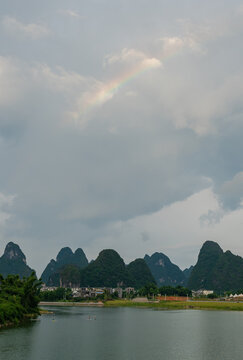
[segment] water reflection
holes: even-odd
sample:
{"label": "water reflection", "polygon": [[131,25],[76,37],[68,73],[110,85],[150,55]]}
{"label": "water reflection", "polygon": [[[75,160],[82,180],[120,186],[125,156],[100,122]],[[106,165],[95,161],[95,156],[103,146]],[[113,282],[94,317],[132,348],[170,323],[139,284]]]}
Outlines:
{"label": "water reflection", "polygon": [[41,321],[32,321],[28,322],[20,327],[15,327],[11,328],[1,329],[0,334],[0,359],[8,360],[9,359],[24,360],[30,356],[33,340],[35,337],[35,328],[39,326]]}
{"label": "water reflection", "polygon": [[42,316],[41,321],[34,323],[27,327],[1,331],[0,336],[0,359],[9,360],[17,359],[34,360],[62,360],[66,359],[105,360],[145,360],[149,359],[158,360],[164,358],[176,360],[191,360],[240,359],[243,349],[240,337],[243,327],[243,313],[187,310],[179,311],[155,311],[151,309],[111,308],[55,308],[55,318],[51,315]]}

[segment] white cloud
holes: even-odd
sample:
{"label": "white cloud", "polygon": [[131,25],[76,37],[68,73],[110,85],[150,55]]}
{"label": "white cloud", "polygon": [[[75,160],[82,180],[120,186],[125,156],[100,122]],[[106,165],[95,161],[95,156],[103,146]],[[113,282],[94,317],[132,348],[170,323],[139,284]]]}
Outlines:
{"label": "white cloud", "polygon": [[143,52],[139,50],[135,49],[133,49],[123,48],[119,53],[106,55],[104,61],[103,65],[105,66],[110,65],[120,64],[128,66],[140,66],[140,64],[142,64],[153,67],[161,67],[162,65],[161,61],[158,59],[152,56],[152,57],[147,55]]}
{"label": "white cloud", "polygon": [[243,4],[240,4],[239,8],[238,6],[238,13],[242,15],[243,13]]}
{"label": "white cloud", "polygon": [[197,73],[195,77],[192,71],[190,78],[190,82],[186,83],[187,74],[184,76],[182,72],[176,79],[172,74],[170,89],[163,98],[164,106],[175,125],[178,129],[185,128],[190,128],[199,135],[204,135],[217,132],[220,127],[227,121],[228,117],[232,120],[231,116],[234,112],[236,108],[238,112],[243,111],[242,103],[243,91],[243,74],[239,74],[226,77],[214,82],[209,79],[205,79]]}
{"label": "white cloud", "polygon": [[65,70],[63,67],[58,66],[53,69],[45,64],[36,64],[31,70],[31,75],[34,81],[38,84],[45,84],[47,88],[48,88],[52,91],[56,92],[71,93],[76,93],[82,87],[88,86],[92,78],[85,77],[75,72]]}
{"label": "white cloud", "polygon": [[164,37],[159,40],[162,44],[162,59],[165,59],[169,57],[174,56],[178,54],[182,51],[186,49],[188,49],[194,52],[200,53],[202,54],[204,53],[199,42],[199,41],[192,36],[187,35],[189,36],[181,37],[176,36],[170,37]]}
{"label": "white cloud", "polygon": [[12,104],[23,97],[23,89],[27,87],[25,81],[24,82],[25,74],[21,70],[19,66],[18,62],[9,57],[0,56],[0,106],[7,106]]}
{"label": "white cloud", "polygon": [[83,18],[78,12],[70,9],[60,9],[58,12],[61,14],[69,16],[75,18],[79,19]]}
{"label": "white cloud", "polygon": [[127,96],[130,97],[136,97],[138,95],[136,91],[130,90],[132,91],[128,91],[124,94]]}
{"label": "white cloud", "polygon": [[27,24],[25,24],[12,17],[6,16],[2,19],[2,24],[5,30],[6,31],[15,35],[23,35],[28,37],[34,40],[44,37],[48,36],[50,33],[49,29],[44,25],[40,24],[31,23]]}
{"label": "white cloud", "polygon": [[89,106],[90,98],[99,92],[101,98],[100,103],[107,101],[109,96],[104,93],[104,87],[103,83],[98,81],[94,78],[82,76],[76,72],[68,71],[63,68],[58,66],[53,69],[45,64],[36,63],[29,65],[24,62],[0,56],[0,105],[11,107],[15,106],[26,98],[37,92],[44,91],[48,91],[51,96],[59,95],[62,100],[62,105],[63,113],[60,121],[72,122],[81,126],[81,121],[85,121],[84,117],[80,118],[84,113],[83,109]]}
{"label": "white cloud", "polygon": [[[210,188],[208,188],[193,195],[183,200],[164,207],[158,211],[148,214],[132,218],[126,221],[121,221],[108,224],[106,228],[102,231],[103,235],[97,237],[90,248],[93,252],[97,249],[101,249],[102,246],[108,248],[114,248],[118,250],[120,254],[130,261],[136,257],[143,257],[146,253],[151,254],[156,251],[163,252],[172,258],[172,260],[183,268],[191,265],[194,258],[195,264],[198,252],[203,242],[207,239],[219,240],[224,242],[224,238],[215,238],[215,231],[209,226],[202,226],[200,217],[210,210],[218,210],[220,206],[215,195]],[[131,242],[133,246],[130,246]]]}
{"label": "white cloud", "polygon": [[[146,253],[151,254],[156,251],[163,252],[171,258],[175,263],[184,268],[195,264],[200,249],[204,241],[209,240],[217,241],[225,250],[230,249],[243,257],[243,248],[241,238],[243,227],[242,217],[243,215],[243,209],[239,209],[233,212],[224,212],[217,198],[210,187],[197,193],[183,200],[164,207],[156,212],[132,218],[126,221],[121,221],[108,224],[106,228],[102,230],[103,234],[97,237],[95,241],[91,244],[90,249],[92,256],[103,248],[115,248],[128,262],[132,260],[136,257],[143,257]],[[215,221],[207,221],[205,214],[219,213],[221,212],[225,214]]]}
{"label": "white cloud", "polygon": [[134,62],[137,62],[142,61],[148,57],[141,51],[134,49],[133,49],[123,48],[120,53],[113,54],[109,54],[105,56],[104,63],[105,67],[107,65],[111,65],[117,63],[126,63],[130,64]]}
{"label": "white cloud", "polygon": [[16,196],[10,195],[6,195],[2,193],[0,193],[0,233],[2,229],[2,228],[10,218],[11,216],[11,215],[8,210],[13,204],[14,200]]}

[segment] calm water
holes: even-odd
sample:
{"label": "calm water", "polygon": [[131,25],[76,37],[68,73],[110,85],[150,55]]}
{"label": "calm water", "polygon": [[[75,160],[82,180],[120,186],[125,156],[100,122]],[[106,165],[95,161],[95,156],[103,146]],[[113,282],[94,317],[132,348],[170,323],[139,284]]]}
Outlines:
{"label": "calm water", "polygon": [[[110,360],[150,360],[165,359],[178,360],[243,359],[243,312],[226,312],[186,310],[178,311],[165,311],[149,309],[114,308],[73,308],[51,308],[55,313],[55,321],[51,315],[43,315],[39,321],[34,321],[29,326],[0,331],[0,360],[7,360]],[[96,316],[96,320],[89,321],[89,316]]]}

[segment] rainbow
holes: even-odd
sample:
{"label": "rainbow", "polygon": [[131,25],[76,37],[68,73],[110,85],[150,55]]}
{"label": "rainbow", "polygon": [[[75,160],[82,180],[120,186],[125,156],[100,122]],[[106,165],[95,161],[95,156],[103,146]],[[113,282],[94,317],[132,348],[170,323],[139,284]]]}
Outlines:
{"label": "rainbow", "polygon": [[101,105],[112,98],[117,91],[126,84],[135,78],[148,71],[152,69],[158,68],[162,66],[162,63],[158,59],[154,58],[149,58],[151,59],[146,59],[142,61],[134,68],[124,73],[118,77],[103,85],[101,87],[98,91],[94,92],[88,96],[86,100],[84,105],[83,112],[85,113],[93,107]]}

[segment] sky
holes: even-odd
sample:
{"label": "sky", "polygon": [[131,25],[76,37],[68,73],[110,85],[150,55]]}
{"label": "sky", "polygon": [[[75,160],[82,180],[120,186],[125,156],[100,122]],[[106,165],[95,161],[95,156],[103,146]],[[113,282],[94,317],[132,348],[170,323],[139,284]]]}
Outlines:
{"label": "sky", "polygon": [[224,250],[230,249],[233,253],[243,256],[243,101],[243,2],[224,0],[185,0],[179,1],[169,0],[56,0],[39,2],[30,0],[2,0],[0,7],[0,254],[10,240],[20,245],[27,258],[27,262],[40,275],[47,264],[65,246],[83,249],[89,260],[94,259],[102,249],[113,248],[128,262],[156,251],[162,252],[183,269],[196,263],[199,250],[206,239],[217,241]]}

